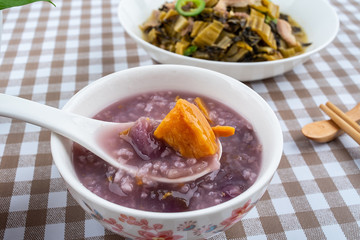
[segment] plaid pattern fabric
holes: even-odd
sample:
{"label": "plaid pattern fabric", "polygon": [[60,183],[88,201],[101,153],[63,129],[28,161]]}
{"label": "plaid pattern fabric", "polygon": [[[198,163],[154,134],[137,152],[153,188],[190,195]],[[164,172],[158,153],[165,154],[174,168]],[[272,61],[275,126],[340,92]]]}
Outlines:
{"label": "plaid pattern fabric", "polygon": [[[318,105],[330,100],[344,110],[350,109],[360,102],[360,3],[354,0],[330,0],[341,20],[340,32],[334,42],[304,64],[281,76],[245,84],[260,94],[271,106],[279,118],[284,133],[284,153],[279,167],[265,195],[244,219],[226,232],[214,237],[218,239],[360,239],[360,158],[359,145],[345,134],[328,144],[319,144],[306,139],[301,133],[301,128],[309,122],[325,119],[325,115],[319,110]],[[55,2],[57,7],[41,2],[3,11],[3,28],[0,64],[0,92],[25,98],[56,107],[62,107],[74,93],[96,79],[113,72],[141,65],[155,64],[146,53],[131,40],[119,23],[116,15],[118,0],[98,1],[65,0]],[[0,117],[0,239],[118,239],[116,235],[106,230],[81,209],[66,190],[65,185],[52,161],[49,141],[50,131],[20,121]]]}

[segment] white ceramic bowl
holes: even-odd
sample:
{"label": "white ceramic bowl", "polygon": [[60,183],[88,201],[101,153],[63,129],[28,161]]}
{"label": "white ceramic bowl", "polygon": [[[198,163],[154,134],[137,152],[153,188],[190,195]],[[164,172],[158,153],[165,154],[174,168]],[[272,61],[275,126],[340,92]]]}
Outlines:
{"label": "white ceramic bowl", "polygon": [[282,74],[292,69],[297,65],[303,63],[310,58],[310,56],[324,48],[334,39],[338,31],[339,25],[339,21],[336,13],[327,0],[274,0],[272,1],[280,6],[280,11],[293,17],[303,28],[307,34],[309,40],[312,44],[304,54],[285,59],[273,61],[252,63],[235,63],[205,60],[188,57],[170,52],[157,47],[143,40],[141,31],[138,27],[143,24],[150,15],[153,9],[158,9],[166,0],[121,0],[118,9],[118,17],[126,32],[155,60],[160,63],[175,64],[179,64],[202,67],[223,73],[241,81],[249,81],[258,80],[271,77]]}
{"label": "white ceramic bowl", "polygon": [[[69,191],[79,204],[105,227],[123,236],[132,238],[150,236],[156,237],[162,234],[169,236],[174,236],[174,239],[195,239],[208,237],[231,226],[238,221],[251,209],[264,193],[279,164],[282,153],[283,141],[282,133],[279,122],[269,105],[254,91],[242,83],[226,75],[201,68],[178,65],[168,65],[164,64],[133,68],[108,75],[92,83],[74,95],[64,107],[65,110],[88,116],[92,116],[107,106],[123,98],[145,92],[163,90],[175,90],[208,96],[227,105],[247,119],[253,126],[263,147],[263,160],[258,179],[250,188],[236,198],[215,206],[200,210],[186,212],[170,213],[150,212],[132,209],[115,204],[105,200],[92,193],[79,182],[71,160],[72,142],[56,134],[51,134],[51,149],[54,161],[60,173],[67,185]],[[198,227],[202,231],[195,231]]]}

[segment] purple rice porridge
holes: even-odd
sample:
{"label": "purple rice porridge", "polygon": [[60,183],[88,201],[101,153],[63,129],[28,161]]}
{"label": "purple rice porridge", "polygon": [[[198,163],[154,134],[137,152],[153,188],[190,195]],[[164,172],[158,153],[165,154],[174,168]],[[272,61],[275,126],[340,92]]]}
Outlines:
{"label": "purple rice porridge", "polygon": [[206,105],[211,121],[211,125],[227,125],[235,128],[235,134],[229,137],[221,138],[223,152],[220,161],[220,168],[194,181],[180,184],[168,184],[151,181],[146,178],[133,177],[128,174],[109,165],[89,151],[77,144],[73,146],[73,160],[76,172],[82,184],[95,194],[109,201],[123,206],[142,210],[158,212],[177,212],[197,210],[219,204],[237,196],[250,187],[256,180],[261,164],[262,148],[250,123],[241,116],[226,106],[210,98],[202,96],[197,96],[181,92],[163,91],[165,92],[148,93],[128,98],[111,105],[97,114],[94,118],[105,121],[120,122],[134,122],[141,118],[133,132],[124,137],[111,138],[104,140],[109,149],[116,155],[119,161],[138,166],[140,171],[146,172],[151,171],[163,176],[183,174],[192,168],[196,171],[210,164],[206,159],[185,159],[175,152],[164,143],[154,138],[152,134],[158,124],[175,105],[176,100],[179,96],[192,103],[196,97],[200,97]]}

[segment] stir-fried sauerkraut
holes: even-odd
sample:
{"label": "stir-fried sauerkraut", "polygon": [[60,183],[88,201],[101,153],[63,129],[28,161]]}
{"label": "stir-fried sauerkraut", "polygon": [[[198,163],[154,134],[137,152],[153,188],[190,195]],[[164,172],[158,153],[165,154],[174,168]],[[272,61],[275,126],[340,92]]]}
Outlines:
{"label": "stir-fried sauerkraut", "polygon": [[201,12],[194,16],[185,16],[179,13],[187,10],[195,6],[193,1],[186,0],[186,4],[182,6],[182,11],[178,11],[176,7],[176,1],[163,4],[158,10],[154,10],[146,22],[140,27],[146,41],[163,49],[182,55],[203,59],[230,62],[252,62],[274,60],[291,57],[303,53],[308,45],[306,34],[298,24],[288,15],[280,13],[279,6],[268,0],[205,0],[205,7]]}

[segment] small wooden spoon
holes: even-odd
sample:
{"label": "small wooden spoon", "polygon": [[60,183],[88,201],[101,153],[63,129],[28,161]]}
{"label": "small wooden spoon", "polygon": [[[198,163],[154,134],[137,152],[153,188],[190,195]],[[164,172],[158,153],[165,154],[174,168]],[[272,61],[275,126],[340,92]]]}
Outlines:
{"label": "small wooden spoon", "polygon": [[[323,143],[328,142],[334,139],[342,133],[343,133],[339,127],[331,120],[324,120],[315,122],[306,125],[302,128],[302,132],[305,136],[314,141]],[[346,115],[350,117],[353,120],[357,122],[360,120],[360,104],[359,102],[354,108],[347,112],[346,111]]]}

